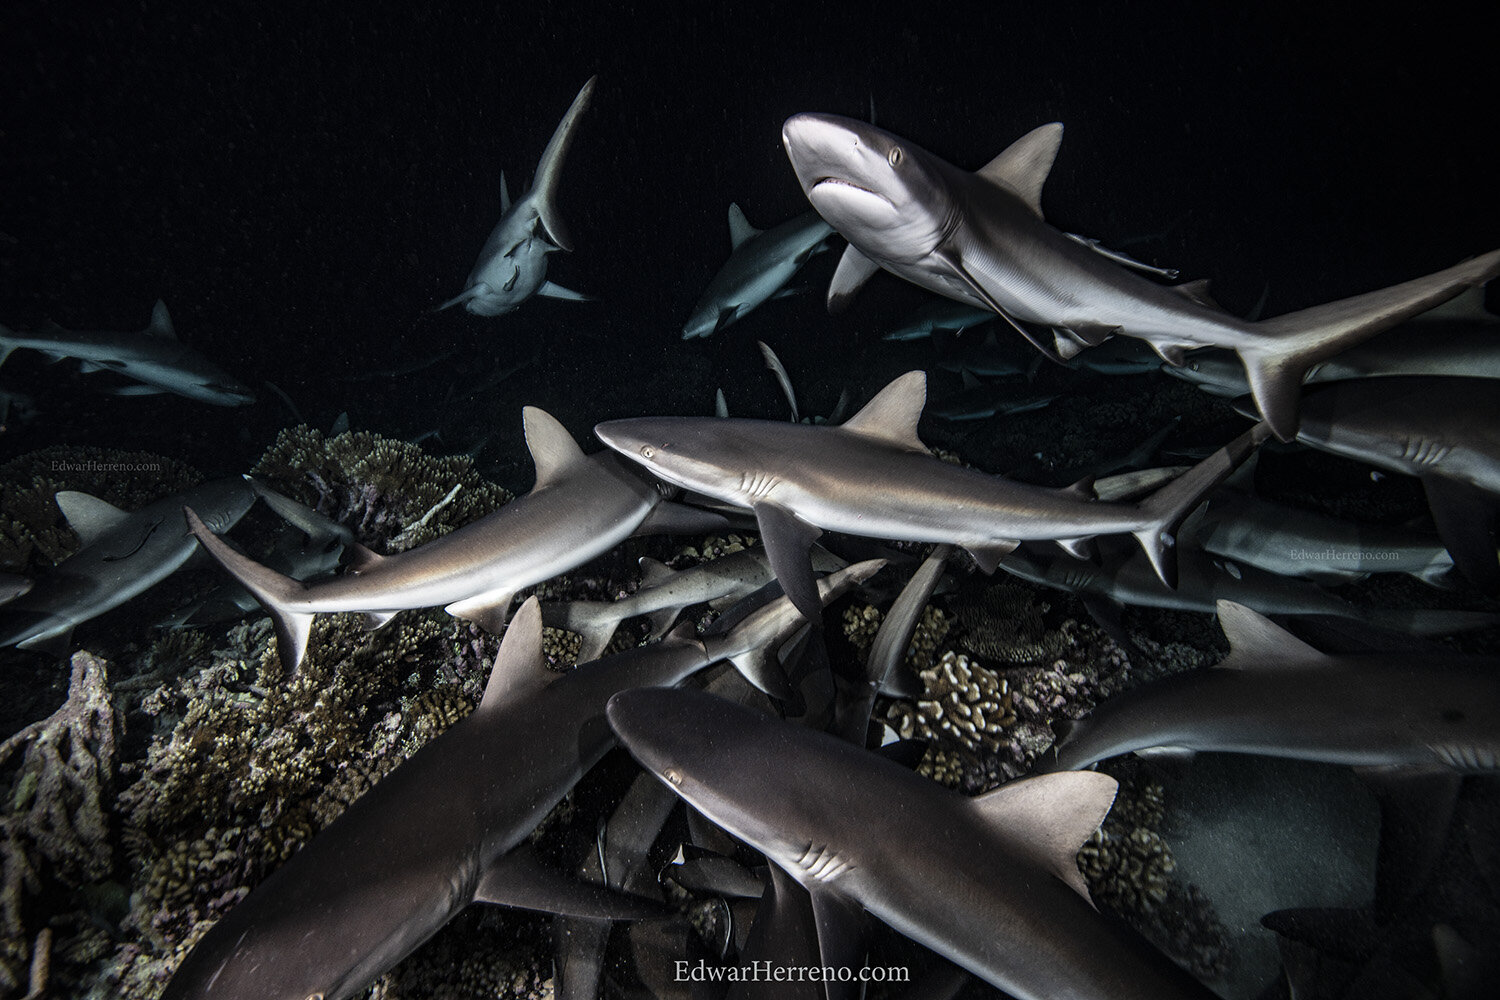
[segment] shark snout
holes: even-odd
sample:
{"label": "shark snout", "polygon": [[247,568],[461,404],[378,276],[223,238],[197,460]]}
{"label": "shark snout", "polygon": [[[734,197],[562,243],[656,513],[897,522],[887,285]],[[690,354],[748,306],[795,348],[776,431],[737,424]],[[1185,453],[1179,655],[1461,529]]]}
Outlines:
{"label": "shark snout", "polygon": [[849,124],[849,120],[838,116],[816,113],[799,113],[787,119],[783,126],[782,135],[785,148],[804,193],[823,181],[847,181],[849,177],[848,165],[860,157],[861,137]]}

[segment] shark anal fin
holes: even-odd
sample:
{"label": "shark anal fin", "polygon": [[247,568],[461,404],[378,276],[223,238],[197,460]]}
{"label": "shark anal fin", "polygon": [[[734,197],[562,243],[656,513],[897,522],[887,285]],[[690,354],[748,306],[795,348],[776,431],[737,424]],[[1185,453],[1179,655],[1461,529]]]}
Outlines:
{"label": "shark anal fin", "polygon": [[580,881],[565,873],[543,865],[528,846],[521,846],[502,856],[483,873],[475,890],[474,901],[580,918],[610,920],[636,920],[664,916],[667,912],[662,905],[644,898],[624,895],[601,885]]}
{"label": "shark anal fin", "polygon": [[1094,771],[1073,771],[1048,774],[1010,782],[971,801],[985,821],[1001,833],[1042,868],[1056,875],[1087,900],[1092,901],[1076,860],[1078,850],[1102,823],[1114,801],[1118,786],[1115,779]]}
{"label": "shark anal fin", "polygon": [[846,310],[853,297],[858,291],[880,267],[851,244],[845,250],[837,266],[829,287],[827,298],[827,308],[830,313],[837,314]]}
{"label": "shark anal fin", "polygon": [[759,530],[773,571],[793,605],[809,621],[820,624],[822,620],[822,603],[811,563],[810,547],[822,533],[821,529],[802,520],[789,510],[773,502],[762,502],[753,506]]}

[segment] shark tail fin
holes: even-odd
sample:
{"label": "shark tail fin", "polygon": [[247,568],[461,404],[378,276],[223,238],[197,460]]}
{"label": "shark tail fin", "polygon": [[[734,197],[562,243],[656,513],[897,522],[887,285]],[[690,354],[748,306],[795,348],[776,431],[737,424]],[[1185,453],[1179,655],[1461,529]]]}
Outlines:
{"label": "shark tail fin", "polygon": [[191,508],[184,507],[183,511],[190,531],[209,555],[250,592],[272,618],[276,633],[280,660],[289,674],[295,673],[305,656],[314,616],[310,613],[289,610],[284,606],[306,589],[300,582],[276,572],[237,552],[210,530]]}
{"label": "shark tail fin", "polygon": [[1182,523],[1212,489],[1222,483],[1270,434],[1267,424],[1261,422],[1155,492],[1139,505],[1143,516],[1141,526],[1132,533],[1143,549],[1160,579],[1170,587],[1176,587],[1176,534]]}
{"label": "shark tail fin", "polygon": [[1443,270],[1386,288],[1254,323],[1253,329],[1261,335],[1259,346],[1238,349],[1259,412],[1279,440],[1288,441],[1295,437],[1302,380],[1308,368],[1370,337],[1448,302],[1469,288],[1480,286],[1500,274],[1500,249]]}
{"label": "shark tail fin", "polygon": [[562,162],[572,142],[578,120],[588,105],[595,88],[597,77],[591,77],[584,85],[559,124],[543,153],[538,165],[532,189],[527,196],[532,202],[545,238],[560,250],[571,251],[573,247],[569,233],[560,218],[555,205],[555,197],[561,174]]}

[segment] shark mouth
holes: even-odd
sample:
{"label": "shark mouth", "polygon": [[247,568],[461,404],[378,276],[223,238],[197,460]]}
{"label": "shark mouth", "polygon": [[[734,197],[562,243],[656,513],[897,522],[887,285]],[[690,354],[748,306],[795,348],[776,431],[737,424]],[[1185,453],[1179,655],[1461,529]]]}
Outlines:
{"label": "shark mouth", "polygon": [[877,197],[882,197],[877,192],[842,178],[831,176],[825,176],[817,179],[810,188],[816,188],[825,185],[832,185],[848,187]]}

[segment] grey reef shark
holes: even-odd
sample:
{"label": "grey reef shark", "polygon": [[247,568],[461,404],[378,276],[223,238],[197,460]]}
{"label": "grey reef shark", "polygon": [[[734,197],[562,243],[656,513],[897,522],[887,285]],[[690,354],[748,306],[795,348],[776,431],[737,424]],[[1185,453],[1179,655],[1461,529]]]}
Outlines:
{"label": "grey reef shark", "polygon": [[406,552],[381,556],[360,545],[349,545],[350,573],[305,584],[254,562],[214,536],[191,509],[185,511],[190,528],[207,550],[270,613],[277,631],[279,656],[289,671],[297,669],[305,654],[313,619],[317,613],[362,611],[370,628],[381,627],[401,610],[437,606],[497,634],[502,629],[515,592],[578,567],[639,532],[704,529],[706,515],[663,503],[659,490],[606,451],[586,457],[565,428],[543,410],[528,406],[523,411],[526,441],[537,470],[533,490],[491,513],[440,538]]}
{"label": "grey reef shark", "polygon": [[149,325],[139,332],[94,331],[72,331],[53,325],[38,331],[18,332],[0,325],[0,365],[17,349],[37,350],[58,361],[68,358],[78,359],[84,373],[112,371],[137,383],[107,390],[114,395],[137,396],[170,393],[214,405],[239,406],[255,402],[254,392],[179,340],[164,302],[157,300]]}
{"label": "grey reef shark", "polygon": [[1228,751],[1378,768],[1446,769],[1470,775],[1500,771],[1500,659],[1446,654],[1325,655],[1245,606],[1220,600],[1217,610],[1231,653],[1216,666],[1182,673],[1140,686],[1102,703],[1091,715],[1063,728],[1049,765],[1075,770],[1123,753],[1151,751]]}
{"label": "grey reef shark", "polygon": [[487,239],[460,293],[437,307],[439,311],[461,303],[470,314],[489,317],[507,314],[533,295],[587,302],[588,297],[546,281],[547,255],[558,250],[571,251],[574,244],[555,204],[563,160],[573,140],[578,121],[593,94],[597,77],[591,77],[579,92],[548,143],[539,162],[531,188],[517,201],[512,204],[503,172],[500,179],[501,216]]}
{"label": "grey reef shark", "polygon": [[918,439],[917,426],[925,401],[925,373],[916,370],[894,380],[842,426],[820,426],[734,418],[652,417],[608,421],[595,427],[596,435],[617,452],[645,466],[653,475],[693,493],[754,512],[771,565],[787,594],[809,619],[816,619],[817,605],[807,551],[823,530],[867,537],[956,544],[965,547],[988,573],[1023,540],[1053,540],[1069,552],[1084,553],[1095,536],[1124,533],[1136,537],[1161,579],[1170,585],[1175,576],[1174,531],[1205,494],[1255,449],[1265,435],[1261,424],[1137,504],[1094,501],[1087,482],[1060,490],[1031,486],[940,461]]}
{"label": "grey reef shark", "polygon": [[681,331],[683,339],[711,336],[742,318],[764,302],[785,293],[785,286],[812,256],[826,247],[834,230],[814,212],[808,212],[769,230],[759,230],[750,225],[737,204],[731,204],[728,215],[732,251],[729,259],[714,276],[698,301]]}
{"label": "grey reef shark", "polygon": [[[506,631],[481,703],[472,714],[426,745],[361,797],[209,930],[177,969],[161,1000],[342,1000],[355,995],[475,901],[596,919],[630,919],[667,915],[658,903],[619,895],[540,864],[525,842],[530,832],[615,742],[604,715],[608,699],[622,689],[673,685],[718,661],[761,660],[804,624],[783,598],[725,635],[700,641],[687,626],[658,642],[558,673],[549,669],[542,648],[542,622],[537,599],[525,601]],[[829,600],[879,569],[881,561],[852,565],[820,583]]]}
{"label": "grey reef shark", "polygon": [[4,628],[0,644],[43,650],[63,658],[70,654],[73,628],[127,602],[179,569],[198,550],[199,542],[182,528],[180,512],[185,503],[203,511],[203,535],[222,545],[216,535],[233,527],[254,503],[256,497],[247,481],[238,476],[212,481],[128,512],[89,494],[73,491],[58,492],[54,499],[82,547],[34,582],[32,589],[4,606]]}
{"label": "grey reef shark", "polygon": [[[1213,997],[1209,991],[1131,932],[1095,911],[1076,863],[1076,852],[1107,814],[1116,793],[1116,780],[1095,772],[1073,772],[1013,781],[975,799],[963,796],[843,739],[766,716],[701,691],[640,689],[617,694],[608,705],[608,722],[634,758],[711,821],[754,847],[810,893],[822,965],[847,969],[863,960],[847,928],[858,907],[1020,1000],[1087,998],[1098,1000],[1176,1000]],[[828,983],[829,997],[857,996],[857,984]]]}
{"label": "grey reef shark", "polygon": [[1280,440],[1290,440],[1297,430],[1299,394],[1304,373],[1312,366],[1500,274],[1500,249],[1390,288],[1252,323],[1225,312],[1207,295],[1206,280],[1168,286],[1148,280],[1114,257],[1045,223],[1039,198],[1063,136],[1061,123],[1046,124],[1028,133],[976,173],[961,170],[897,136],[858,120],[823,114],[798,114],[785,121],[782,139],[801,186],[812,205],[849,243],[829,289],[829,308],[839,308],[876,271],[882,268],[939,294],[997,312],[1047,355],[1062,361],[1116,334],[1144,340],[1170,365],[1182,365],[1187,350],[1213,346],[1233,351],[1242,363],[1259,413]]}

